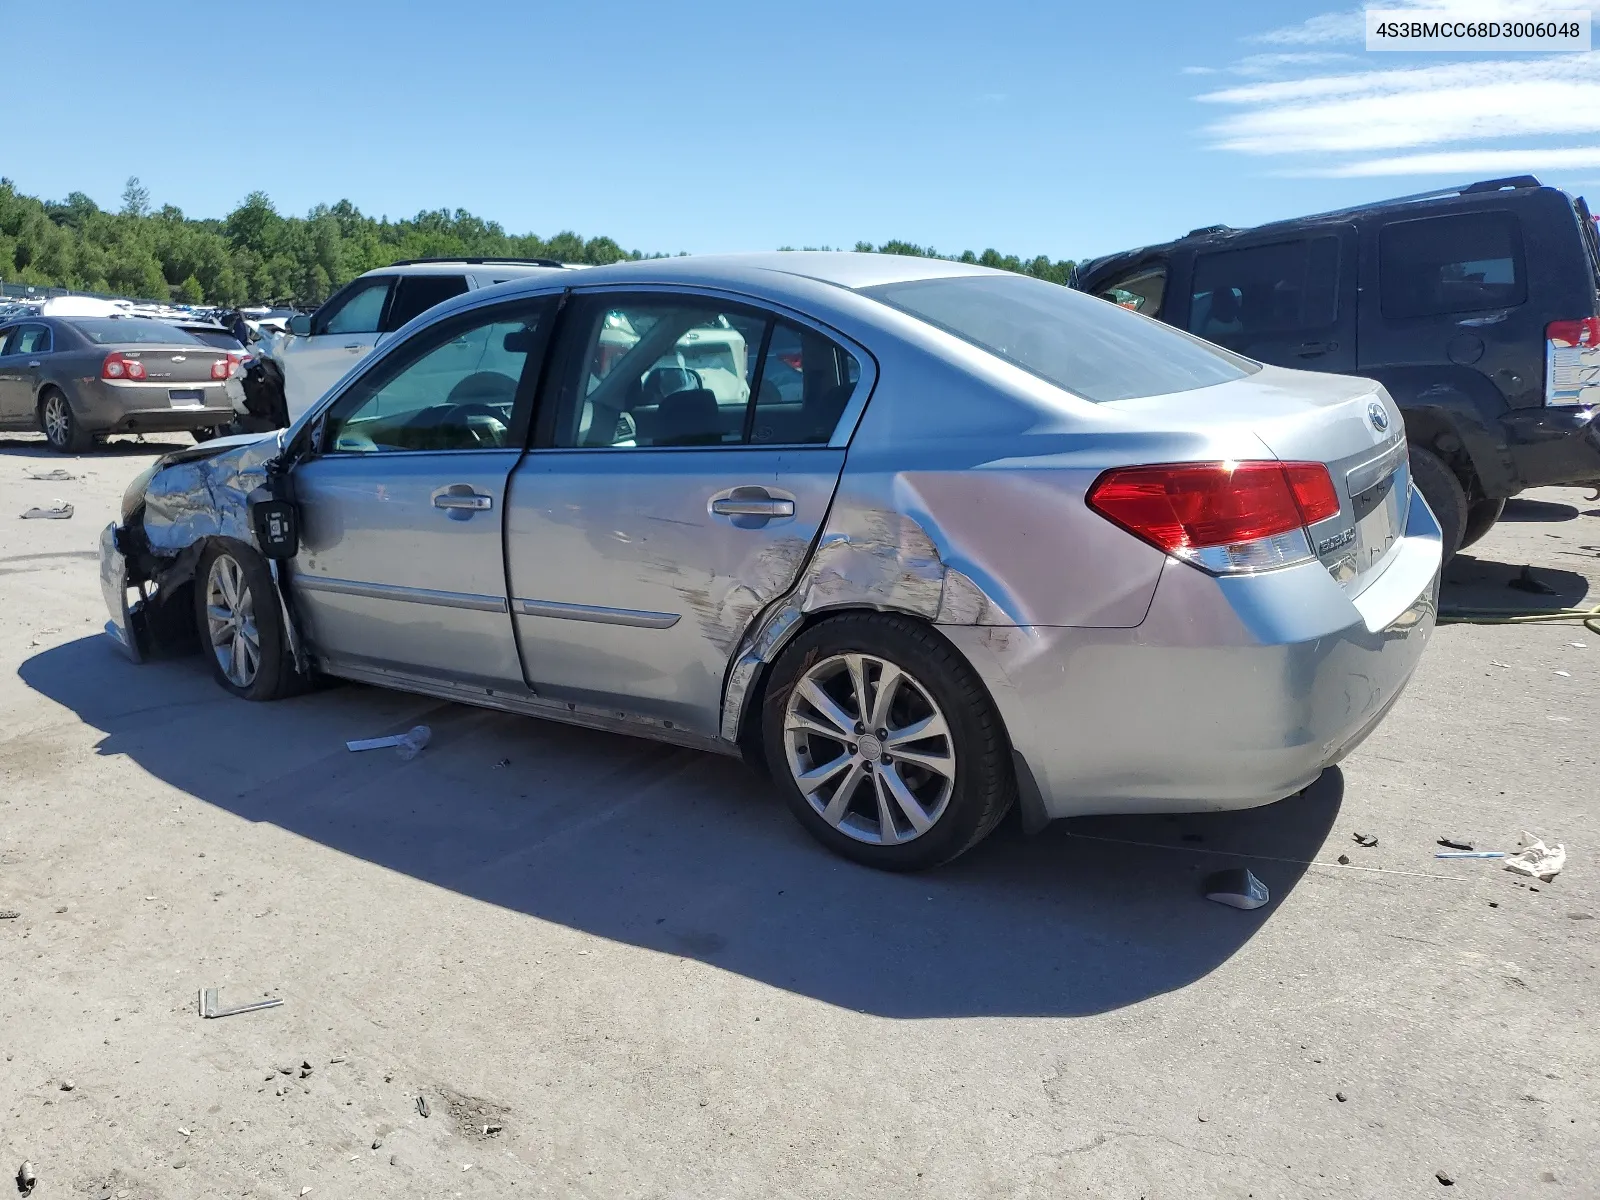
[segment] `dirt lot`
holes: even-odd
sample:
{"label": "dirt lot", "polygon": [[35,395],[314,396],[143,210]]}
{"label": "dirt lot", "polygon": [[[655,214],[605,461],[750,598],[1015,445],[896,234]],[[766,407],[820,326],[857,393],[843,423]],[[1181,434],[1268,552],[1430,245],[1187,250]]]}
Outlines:
{"label": "dirt lot", "polygon": [[[949,869],[909,879],[864,872],[822,853],[743,767],[693,753],[347,685],[267,707],[226,698],[196,658],[135,668],[103,638],[95,539],[154,447],[115,442],[110,453],[66,461],[19,437],[0,446],[0,905],[21,915],[0,922],[0,1170],[35,1163],[38,1197],[811,1196],[1372,1197],[1434,1195],[1484,1197],[1600,1195],[1599,875],[1600,637],[1571,626],[1441,628],[1410,690],[1371,741],[1302,797],[1244,815],[1072,821],[1027,841],[1012,827]],[[1506,521],[1454,568],[1447,603],[1600,603],[1600,506],[1575,490],[1546,490],[1512,503]],[[1568,869],[1550,886],[1522,886],[1494,862],[1435,862],[1438,836],[1505,848],[1525,829],[1568,846]],[[1199,899],[1200,875],[1245,860],[1273,890],[1269,908],[1244,914]],[[399,731],[430,723],[435,742],[417,761],[344,751],[344,738]],[[220,986],[224,1003],[281,995],[282,1007],[208,1022],[195,1012],[197,989]],[[77,506],[70,521],[19,521],[22,509],[60,496]],[[1541,599],[1505,587],[1525,563],[1559,592]],[[64,466],[83,478],[36,483],[28,472]]]}

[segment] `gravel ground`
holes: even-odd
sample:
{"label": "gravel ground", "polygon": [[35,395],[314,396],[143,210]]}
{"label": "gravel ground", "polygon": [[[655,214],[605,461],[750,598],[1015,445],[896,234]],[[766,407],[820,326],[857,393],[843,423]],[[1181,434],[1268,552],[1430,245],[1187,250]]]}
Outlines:
{"label": "gravel ground", "polygon": [[[38,1197],[801,1196],[1381,1197],[1435,1195],[1490,1197],[1600,1195],[1597,1006],[1600,636],[1569,626],[1443,627],[1393,715],[1358,752],[1301,797],[1246,814],[1070,821],[1027,841],[1011,826],[949,869],[906,879],[859,870],[821,852],[744,767],[689,752],[348,685],[264,707],[226,698],[197,657],[134,668],[105,640],[94,545],[124,486],[158,448],[120,440],[96,457],[58,459],[32,438],[0,442],[0,908],[21,914],[0,922],[0,1170],[35,1164]],[[1510,505],[1506,521],[1453,567],[1446,603],[1600,603],[1600,506],[1576,489],[1544,489]],[[1568,846],[1568,869],[1552,884],[1527,886],[1492,862],[1435,862],[1436,837],[1513,847],[1523,829]],[[1200,899],[1201,874],[1245,860],[1273,890],[1271,906],[1245,914]],[[344,751],[343,739],[399,731],[430,723],[435,741],[416,761]],[[196,1015],[197,989],[218,986],[224,1004],[279,995],[282,1007],[208,1022]],[[70,521],[19,521],[22,509],[60,497],[77,506]],[[1524,563],[1559,593],[1536,598],[1505,587]],[[80,478],[38,483],[28,472],[58,467]]]}

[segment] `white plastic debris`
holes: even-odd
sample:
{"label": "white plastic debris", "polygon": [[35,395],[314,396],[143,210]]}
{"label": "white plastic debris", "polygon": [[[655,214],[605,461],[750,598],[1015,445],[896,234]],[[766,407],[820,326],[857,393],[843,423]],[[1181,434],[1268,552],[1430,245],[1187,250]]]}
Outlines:
{"label": "white plastic debris", "polygon": [[1270,901],[1270,894],[1266,885],[1247,869],[1237,868],[1217,872],[1209,876],[1204,882],[1202,890],[1207,899],[1242,910],[1252,910],[1262,907]]}
{"label": "white plastic debris", "polygon": [[62,468],[56,468],[46,471],[29,471],[28,476],[29,480],[55,482],[72,480],[80,478]]}
{"label": "white plastic debris", "polygon": [[48,507],[35,506],[21,513],[21,519],[70,519],[74,513],[74,505],[56,498]]}
{"label": "white plastic debris", "polygon": [[409,761],[415,758],[428,744],[431,738],[431,728],[425,725],[418,725],[404,734],[365,739],[347,740],[347,750],[355,752],[394,747],[403,760]]}
{"label": "white plastic debris", "polygon": [[1504,869],[1518,874],[1539,879],[1547,883],[1564,868],[1566,855],[1563,843],[1551,849],[1540,840],[1532,839],[1532,835],[1524,832],[1524,840],[1531,840],[1531,845],[1506,859]]}

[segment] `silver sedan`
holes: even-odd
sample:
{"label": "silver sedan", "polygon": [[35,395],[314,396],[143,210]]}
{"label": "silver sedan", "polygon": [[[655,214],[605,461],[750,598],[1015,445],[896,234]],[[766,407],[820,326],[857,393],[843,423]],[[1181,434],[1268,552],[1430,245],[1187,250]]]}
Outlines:
{"label": "silver sedan", "polygon": [[907,870],[947,861],[979,842],[1015,803],[1027,828],[1075,814],[1248,808],[1291,796],[1360,743],[1400,695],[1433,628],[1440,558],[1439,527],[1411,484],[1400,415],[1381,386],[1365,380],[1268,368],[1098,299],[1024,277],[949,262],[875,255],[787,253],[635,262],[472,292],[419,317],[289,429],[263,439],[227,439],[168,456],[133,484],[101,547],[111,633],[135,659],[199,639],[223,688],[248,700],[277,699],[320,673],[736,755],[765,764],[800,822],[827,847],[872,866]]}

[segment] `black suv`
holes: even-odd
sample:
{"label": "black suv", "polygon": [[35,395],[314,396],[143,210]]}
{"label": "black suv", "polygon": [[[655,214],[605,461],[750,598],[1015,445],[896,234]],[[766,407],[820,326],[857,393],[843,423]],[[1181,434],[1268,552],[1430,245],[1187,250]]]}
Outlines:
{"label": "black suv", "polygon": [[1404,412],[1414,478],[1444,529],[1446,556],[1482,537],[1501,515],[1506,499],[1531,486],[1600,483],[1600,242],[1585,201],[1521,175],[1242,230],[1213,225],[1170,243],[1104,257],[1078,266],[1070,286],[1151,315],[1257,360],[1282,366],[1366,376],[1383,384]]}

